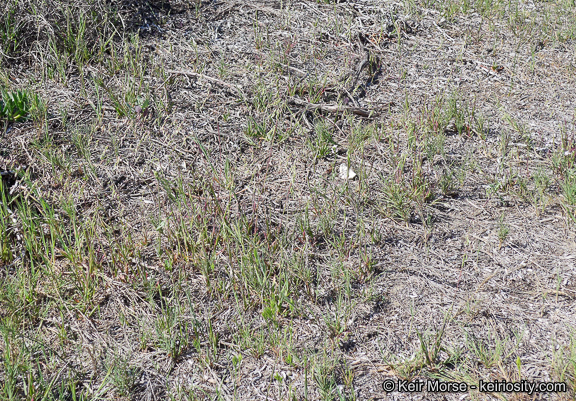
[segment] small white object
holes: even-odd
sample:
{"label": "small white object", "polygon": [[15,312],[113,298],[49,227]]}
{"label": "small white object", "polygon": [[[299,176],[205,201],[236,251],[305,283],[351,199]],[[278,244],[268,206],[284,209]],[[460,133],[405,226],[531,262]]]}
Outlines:
{"label": "small white object", "polygon": [[339,177],[344,180],[354,179],[357,176],[355,172],[345,164],[344,163],[340,165],[339,170]]}

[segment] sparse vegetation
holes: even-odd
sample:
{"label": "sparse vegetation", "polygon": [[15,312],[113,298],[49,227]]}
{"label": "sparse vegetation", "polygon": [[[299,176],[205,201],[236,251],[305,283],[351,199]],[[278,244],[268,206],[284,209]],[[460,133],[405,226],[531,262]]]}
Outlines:
{"label": "sparse vegetation", "polygon": [[[0,400],[201,399],[355,400],[387,398],[381,384],[385,379],[458,381],[477,386],[480,381],[562,381],[568,392],[538,395],[539,399],[574,400],[576,374],[574,241],[576,222],[576,144],[575,107],[576,7],[573,0],[534,2],[519,0],[296,1],[6,0],[0,6]],[[467,394],[425,394],[425,399],[533,399],[526,394],[471,392]]]}

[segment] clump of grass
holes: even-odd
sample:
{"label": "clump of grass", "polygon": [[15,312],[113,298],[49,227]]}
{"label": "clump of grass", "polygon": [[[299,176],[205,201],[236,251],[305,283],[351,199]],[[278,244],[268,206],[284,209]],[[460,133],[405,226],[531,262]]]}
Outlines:
{"label": "clump of grass", "polygon": [[405,221],[409,221],[412,213],[411,191],[405,186],[394,180],[388,180],[385,184],[385,195],[386,207],[390,212],[393,217]]}
{"label": "clump of grass", "polygon": [[554,353],[552,359],[552,364],[554,375],[557,380],[558,381],[567,383],[573,397],[576,390],[576,333],[573,332],[570,336],[569,342],[567,342],[556,348],[558,348]]}
{"label": "clump of grass", "polygon": [[508,225],[505,224],[504,219],[504,214],[502,214],[499,220],[498,229],[498,237],[500,242],[500,246],[505,242],[508,237],[509,233],[509,229]]}
{"label": "clump of grass", "polygon": [[1,90],[2,100],[0,103],[0,120],[8,122],[17,122],[26,119],[30,113],[32,106],[32,97],[29,92],[25,90],[9,91],[3,89]]}
{"label": "clump of grass", "polygon": [[0,247],[0,261],[9,262],[12,260],[13,256],[12,248],[10,244],[10,223],[11,212],[8,206],[8,191],[5,190],[4,183],[1,176],[0,179]]}
{"label": "clump of grass", "polygon": [[329,128],[326,122],[320,121],[315,124],[314,129],[315,133],[314,137],[308,141],[308,145],[310,149],[314,152],[315,156],[320,159],[326,157],[332,153],[333,147],[337,145],[333,138],[332,133]]}
{"label": "clump of grass", "polygon": [[244,131],[247,136],[253,138],[258,138],[262,139],[267,137],[269,131],[265,121],[260,122],[253,118],[250,118]]}
{"label": "clump of grass", "polygon": [[412,166],[406,167],[406,155],[402,155],[396,162],[396,170],[394,174],[390,176],[384,176],[382,183],[382,192],[385,204],[385,214],[393,218],[407,222],[417,215],[424,215],[425,204],[434,200],[433,187],[429,179],[424,173],[421,160],[417,160]]}
{"label": "clump of grass", "polygon": [[20,46],[19,37],[22,22],[17,18],[17,3],[13,1],[12,3],[8,3],[4,12],[0,17],[0,43],[1,49],[4,54],[11,54],[16,52]]}
{"label": "clump of grass", "polygon": [[573,168],[567,171],[566,171],[564,179],[560,185],[562,191],[563,197],[562,205],[564,209],[571,219],[576,222],[576,170]]}
{"label": "clump of grass", "polygon": [[439,180],[438,185],[442,195],[450,197],[458,197],[458,189],[459,185],[457,178],[454,173],[451,169],[446,169],[442,174]]}

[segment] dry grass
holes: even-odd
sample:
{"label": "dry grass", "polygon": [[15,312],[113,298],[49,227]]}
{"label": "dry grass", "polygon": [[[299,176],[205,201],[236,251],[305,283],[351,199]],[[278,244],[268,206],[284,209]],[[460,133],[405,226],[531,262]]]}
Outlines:
{"label": "dry grass", "polygon": [[[538,2],[515,0],[377,1],[197,1],[9,0],[0,6],[0,172],[0,399],[127,399],[318,400],[417,399],[574,399],[576,386],[576,230],[576,84],[576,7],[573,0]],[[536,395],[505,393],[384,393],[383,380],[436,379],[476,385],[482,380],[566,382],[568,392]],[[339,176],[343,164],[357,175],[348,181]]]}

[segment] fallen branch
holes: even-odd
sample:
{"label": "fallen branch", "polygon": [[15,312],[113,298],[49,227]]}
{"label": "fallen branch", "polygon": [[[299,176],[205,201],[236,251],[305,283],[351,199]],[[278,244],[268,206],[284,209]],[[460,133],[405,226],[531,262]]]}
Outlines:
{"label": "fallen branch", "polygon": [[216,78],[203,74],[194,72],[189,70],[166,70],[166,72],[170,74],[181,75],[198,78],[202,78],[220,85],[225,87],[231,89],[245,99],[246,97],[243,91],[234,85]]}
{"label": "fallen branch", "polygon": [[244,5],[252,8],[258,11],[265,12],[278,16],[282,15],[280,11],[276,9],[271,8],[261,4],[257,4],[252,2],[247,2],[241,1],[243,2],[237,2],[234,4],[240,6]]}
{"label": "fallen branch", "polygon": [[308,74],[307,72],[291,66],[286,64],[278,63],[279,65],[285,69],[290,71],[296,75],[297,75],[302,78],[303,78],[309,75]]}
{"label": "fallen branch", "polygon": [[310,103],[306,101],[296,98],[290,98],[288,103],[314,110],[318,110],[330,113],[336,113],[340,112],[349,111],[357,115],[364,117],[369,117],[373,112],[357,107],[341,105],[319,104]]}

